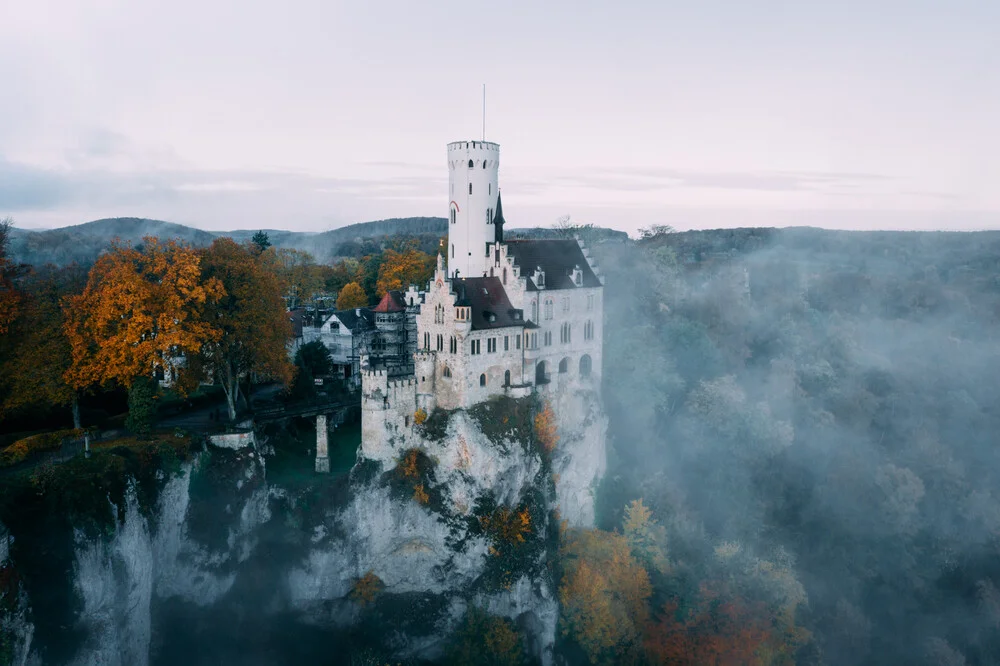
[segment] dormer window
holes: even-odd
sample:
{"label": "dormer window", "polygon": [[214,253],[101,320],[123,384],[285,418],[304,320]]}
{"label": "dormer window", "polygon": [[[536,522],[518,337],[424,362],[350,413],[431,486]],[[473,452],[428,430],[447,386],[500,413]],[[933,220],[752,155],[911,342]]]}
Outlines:
{"label": "dormer window", "polygon": [[535,282],[538,287],[545,287],[545,274],[540,267],[536,267]]}
{"label": "dormer window", "polygon": [[572,273],[572,279],[574,284],[579,287],[583,285],[582,271],[578,265],[576,265]]}

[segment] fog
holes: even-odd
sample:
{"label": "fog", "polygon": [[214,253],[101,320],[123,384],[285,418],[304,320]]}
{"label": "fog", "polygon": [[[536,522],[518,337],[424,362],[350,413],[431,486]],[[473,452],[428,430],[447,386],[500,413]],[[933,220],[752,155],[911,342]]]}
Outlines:
{"label": "fog", "polygon": [[698,580],[717,576],[720,546],[787,567],[808,596],[797,608],[796,624],[812,632],[812,640],[796,654],[798,663],[861,664],[988,664],[1000,660],[998,531],[1000,527],[997,390],[1000,353],[995,338],[1000,292],[995,270],[1000,258],[999,234],[846,233],[808,229],[748,230],[656,235],[633,246],[601,244],[595,253],[606,275],[605,398],[611,419],[612,451],[601,498],[604,528],[619,525],[624,504],[640,496],[666,526],[676,577]]}

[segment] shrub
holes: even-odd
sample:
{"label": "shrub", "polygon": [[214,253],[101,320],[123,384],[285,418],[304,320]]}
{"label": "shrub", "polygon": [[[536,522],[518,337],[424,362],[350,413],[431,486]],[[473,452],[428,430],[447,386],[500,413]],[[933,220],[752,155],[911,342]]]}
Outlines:
{"label": "shrub", "polygon": [[424,409],[420,408],[414,414],[414,423],[417,425],[421,425],[425,423],[428,417],[427,413]]}
{"label": "shrub", "polygon": [[551,454],[559,440],[555,416],[550,404],[546,402],[543,408],[536,416],[534,420],[534,425],[535,435],[545,452]]}
{"label": "shrub", "polygon": [[58,451],[62,446],[63,441],[67,438],[77,438],[83,436],[85,430],[67,429],[52,432],[36,434],[16,441],[0,453],[0,468],[14,465],[24,461],[33,454],[54,451]]}
{"label": "shrub", "polygon": [[374,602],[375,599],[384,588],[384,584],[382,580],[370,570],[366,574],[355,582],[349,597],[362,606],[366,606]]}

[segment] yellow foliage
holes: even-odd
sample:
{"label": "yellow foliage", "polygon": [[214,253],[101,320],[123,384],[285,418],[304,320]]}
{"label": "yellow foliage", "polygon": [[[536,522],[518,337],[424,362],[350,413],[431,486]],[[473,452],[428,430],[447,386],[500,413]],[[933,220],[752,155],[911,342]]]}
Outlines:
{"label": "yellow foliage", "polygon": [[653,593],[647,572],[632,555],[627,541],[623,535],[596,530],[568,530],[562,552],[564,573],[559,592],[562,608],[561,631],[578,643],[593,663],[627,663],[637,658],[643,632],[649,620],[648,600]]}
{"label": "yellow foliage", "polygon": [[404,455],[403,460],[401,465],[404,478],[419,478],[419,471],[417,467],[418,453],[418,449],[408,449]]}
{"label": "yellow foliage", "polygon": [[367,306],[368,299],[362,286],[356,282],[349,282],[340,290],[337,300],[337,306],[338,310],[345,310]]}
{"label": "yellow foliage", "polygon": [[386,249],[383,254],[383,262],[379,268],[376,286],[377,297],[382,298],[388,290],[405,290],[409,284],[425,284],[433,274],[433,260],[431,256],[414,248],[410,248],[400,252],[390,249]]}
{"label": "yellow foliage", "polygon": [[653,519],[651,510],[645,506],[641,498],[626,505],[623,523],[624,535],[634,555],[647,566],[662,573],[669,571],[670,567],[666,554],[666,533],[664,528]]}
{"label": "yellow foliage", "polygon": [[68,437],[82,437],[85,430],[67,429],[46,433],[41,433],[18,440],[0,452],[0,467],[12,466],[25,460],[33,453],[45,452],[59,450],[64,439]]}
{"label": "yellow foliage", "polygon": [[554,449],[559,440],[555,416],[550,404],[546,402],[543,408],[536,416],[534,420],[534,427],[536,436],[546,452],[551,453]]}
{"label": "yellow foliage", "polygon": [[364,576],[355,581],[353,588],[349,596],[360,605],[365,606],[372,603],[384,587],[383,581],[370,570]]}
{"label": "yellow foliage", "polygon": [[429,496],[426,491],[423,484],[419,484],[415,486],[414,491],[413,499],[420,504],[425,505],[429,503]]}
{"label": "yellow foliage", "polygon": [[[530,534],[531,530],[531,517],[527,506],[519,511],[515,511],[507,507],[499,507],[491,515],[480,517],[479,521],[482,528],[492,539],[496,543],[518,545],[526,541],[525,535]],[[492,554],[500,554],[495,550],[491,548]]]}
{"label": "yellow foliage", "polygon": [[427,412],[421,408],[416,410],[414,414],[414,423],[418,425],[423,424],[427,420],[428,416]]}

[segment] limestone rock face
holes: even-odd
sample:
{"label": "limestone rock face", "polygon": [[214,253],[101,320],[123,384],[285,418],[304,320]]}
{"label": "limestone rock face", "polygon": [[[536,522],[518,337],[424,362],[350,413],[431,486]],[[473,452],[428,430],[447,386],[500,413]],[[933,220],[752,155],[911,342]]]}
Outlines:
{"label": "limestone rock face", "polygon": [[595,514],[595,494],[597,486],[606,471],[606,438],[609,422],[603,411],[598,394],[581,386],[576,386],[555,395],[551,398],[552,407],[558,422],[559,441],[553,456],[553,471],[556,476],[556,498],[561,517],[573,527],[590,528],[594,526]]}

